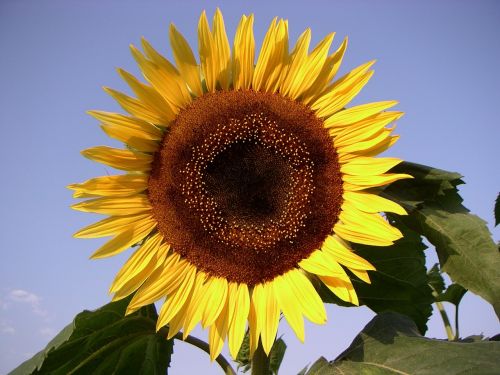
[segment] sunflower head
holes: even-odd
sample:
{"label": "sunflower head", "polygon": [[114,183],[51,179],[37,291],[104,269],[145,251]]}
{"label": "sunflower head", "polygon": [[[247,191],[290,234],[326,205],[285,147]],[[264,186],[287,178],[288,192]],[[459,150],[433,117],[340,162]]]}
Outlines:
{"label": "sunflower head", "polygon": [[387,111],[396,101],[377,102],[345,108],[372,76],[372,62],[359,66],[339,79],[335,79],[347,45],[347,39],[331,54],[332,33],[310,51],[311,31],[307,30],[299,37],[293,49],[288,48],[288,21],[273,19],[256,58],[252,15],[241,17],[231,50],[221,13],[217,9],[211,28],[203,11],[198,26],[198,62],[188,43],[172,24],[170,38],[175,64],[166,59],[146,41],[142,41],[142,51],[132,46],[131,50],[145,78],[145,84],[124,70],[118,70],[135,95],[129,96],[111,89],[105,89],[129,114],[90,111],[107,135],[125,143],[125,149],[98,146],[83,151],[84,156],[126,173],[100,177],[70,186],[76,198],[92,198],[73,205],[75,209],[110,216],[77,232],[75,237],[113,237],[92,255],[99,258],[115,255],[134,245],[139,245],[116,277],[110,289],[116,301],[135,292],[128,308],[129,313],[160,299],[165,299],[158,318],[157,329],[169,324],[169,338],[182,329],[185,336],[199,323],[209,328],[209,340],[212,359],[218,356],[227,338],[231,354],[235,357],[241,345],[248,321],[251,354],[260,341],[268,354],[276,336],[281,312],[301,341],[305,339],[303,316],[320,325],[326,321],[325,307],[313,285],[321,282],[344,301],[359,304],[347,270],[367,283],[374,267],[350,249],[349,242],[380,246],[390,245],[402,235],[384,219],[380,212],[406,213],[399,205],[377,195],[378,188],[409,175],[385,173],[401,160],[374,157],[389,148],[397,138],[387,126],[401,116],[401,112]]}

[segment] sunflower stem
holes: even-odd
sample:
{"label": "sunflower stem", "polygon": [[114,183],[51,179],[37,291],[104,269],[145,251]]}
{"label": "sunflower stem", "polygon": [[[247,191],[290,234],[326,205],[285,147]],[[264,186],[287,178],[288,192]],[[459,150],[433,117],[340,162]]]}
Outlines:
{"label": "sunflower stem", "polygon": [[435,299],[435,303],[442,318],[445,328],[448,339],[448,341],[454,341],[455,339],[455,335],[451,326],[451,324],[445,309],[442,303],[436,299],[439,297],[437,291],[432,288],[433,290],[432,295],[433,295]]}
{"label": "sunflower stem", "polygon": [[258,346],[253,356],[251,363],[251,375],[270,375],[270,361],[262,346],[260,339]]}
{"label": "sunflower stem", "polygon": [[[204,351],[209,355],[210,353],[209,345],[205,342],[193,336],[189,335],[183,340],[183,334],[180,332],[174,336],[174,338],[188,343],[195,346]],[[223,370],[226,375],[236,375],[235,370],[231,366],[229,362],[220,354],[215,360]]]}

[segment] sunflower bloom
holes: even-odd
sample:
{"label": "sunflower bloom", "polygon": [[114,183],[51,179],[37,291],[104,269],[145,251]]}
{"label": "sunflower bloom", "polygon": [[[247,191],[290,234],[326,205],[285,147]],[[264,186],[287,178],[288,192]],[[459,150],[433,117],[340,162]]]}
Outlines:
{"label": "sunflower bloom", "polygon": [[358,298],[346,270],[368,284],[374,267],[350,248],[351,242],[376,246],[388,246],[401,237],[400,231],[389,224],[380,212],[406,213],[399,205],[377,195],[377,190],[388,183],[411,176],[386,172],[399,163],[399,159],[374,157],[389,148],[397,139],[390,124],[402,116],[400,111],[386,111],[398,103],[394,101],[377,102],[345,108],[371,78],[373,61],[363,64],[342,77],[335,78],[348,43],[345,39],[333,53],[329,52],[335,34],[328,35],[310,51],[311,30],[303,31],[293,48],[289,49],[287,20],[274,18],[256,55],[253,31],[253,15],[241,17],[231,49],[221,13],[217,9],[211,27],[203,11],[198,24],[198,62],[189,44],[174,26],[170,26],[170,40],[175,62],[170,62],[143,39],[141,50],[132,45],[131,50],[145,79],[145,83],[123,70],[118,71],[135,95],[130,96],[108,88],[104,88],[128,114],[90,111],[107,135],[124,143],[125,149],[98,146],[82,151],[85,157],[124,172],[116,175],[107,175],[69,186],[76,198],[91,198],[71,206],[76,210],[109,216],[77,232],[79,238],[113,237],[93,254],[92,258],[110,257],[138,245],[110,286],[115,301],[134,293],[127,313],[164,298],[156,328],[169,325],[169,338],[181,331],[186,337],[198,323],[209,329],[209,342],[212,360],[218,356],[226,339],[233,358],[238,354],[248,324],[251,354],[255,351],[260,340],[265,352],[269,353],[277,333],[281,313],[301,341],[305,340],[304,317],[319,325],[327,321],[324,305],[315,288],[321,282],[343,300],[357,305]]}

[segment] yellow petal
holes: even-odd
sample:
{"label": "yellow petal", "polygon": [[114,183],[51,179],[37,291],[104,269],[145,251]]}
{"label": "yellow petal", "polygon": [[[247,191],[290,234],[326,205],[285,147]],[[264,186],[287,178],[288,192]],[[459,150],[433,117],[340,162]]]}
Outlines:
{"label": "yellow petal", "polygon": [[350,203],[359,210],[365,212],[371,213],[384,212],[392,212],[401,215],[407,215],[406,211],[397,203],[377,195],[360,191],[345,191],[343,195],[344,200]]}
{"label": "yellow petal", "polygon": [[311,39],[311,31],[308,27],[300,36],[297,41],[293,51],[292,51],[286,74],[280,88],[280,93],[295,99],[300,88],[300,81],[306,78],[305,77],[307,72],[307,59],[310,41]]}
{"label": "yellow petal", "polygon": [[117,254],[140,242],[155,228],[157,224],[155,220],[151,218],[135,226],[128,228],[126,231],[122,232],[102,246],[92,254],[91,259],[98,259],[112,256]]}
{"label": "yellow petal", "polygon": [[140,131],[116,127],[108,125],[102,125],[101,127],[104,132],[110,137],[117,140],[122,142],[128,146],[140,152],[150,152],[148,153],[156,152],[159,148],[159,141],[150,140],[145,138],[146,134]]}
{"label": "yellow petal", "polygon": [[126,297],[130,295],[140,288],[144,283],[148,279],[156,273],[165,264],[165,260],[168,253],[169,246],[166,244],[162,244],[159,249],[157,256],[152,259],[140,272],[133,276],[127,279],[121,287],[113,291],[114,295],[111,301],[116,301]]}
{"label": "yellow petal", "polygon": [[341,166],[341,171],[343,174],[355,176],[367,176],[378,175],[382,174],[386,172],[395,166],[402,162],[402,160],[395,158],[382,158],[362,157],[358,157],[342,165]]}
{"label": "yellow petal", "polygon": [[350,271],[356,276],[363,281],[369,284],[371,284],[371,281],[368,272],[363,270],[351,269]]}
{"label": "yellow petal", "polygon": [[288,279],[288,283],[291,287],[294,293],[304,315],[307,318],[312,322],[318,324],[324,324],[327,320],[325,308],[323,302],[307,277],[303,273],[298,270],[292,270],[283,275],[284,277]]}
{"label": "yellow petal", "polygon": [[122,69],[117,69],[120,75],[127,83],[133,91],[140,101],[156,112],[161,119],[162,120],[161,125],[166,126],[175,118],[175,114],[171,107],[154,88],[142,83],[131,74]]}
{"label": "yellow petal", "polygon": [[361,212],[351,208],[341,212],[340,217],[341,222],[337,223],[334,228],[335,233],[342,238],[348,241],[375,246],[387,246],[392,245],[394,241],[398,240],[402,235],[399,230],[388,223],[378,214],[370,214]]}
{"label": "yellow petal", "polygon": [[169,295],[168,296],[160,311],[157,322],[156,329],[157,331],[162,327],[170,322],[170,321],[179,311],[186,302],[190,294],[194,284],[196,273],[196,267],[189,267],[187,271],[183,276],[183,278],[180,284],[173,294]]}
{"label": "yellow petal", "polygon": [[222,14],[219,8],[217,8],[213,19],[213,38],[215,50],[213,54],[215,58],[217,69],[216,74],[218,83],[219,83],[223,90],[228,90],[231,82],[231,56],[230,47],[226,31]]}
{"label": "yellow petal", "polygon": [[257,60],[252,83],[252,87],[257,91],[275,92],[279,86],[281,77],[288,58],[288,23],[282,19],[276,24],[277,18],[274,18],[266,34]]}
{"label": "yellow petal", "polygon": [[181,33],[178,32],[172,23],[170,26],[170,41],[175,61],[182,77],[186,82],[193,93],[199,97],[203,94],[200,76],[199,67],[192,51],[189,45]]}
{"label": "yellow petal", "polygon": [[279,307],[280,307],[287,321],[301,342],[304,342],[305,337],[304,324],[301,306],[289,282],[289,280],[282,275],[277,277],[272,283]]}
{"label": "yellow petal", "polygon": [[141,101],[137,99],[128,96],[122,93],[107,87],[103,87],[104,91],[114,98],[123,109],[135,117],[153,124],[166,126],[171,120],[164,117],[154,109],[149,106]]}
{"label": "yellow petal", "polygon": [[[343,241],[335,236],[327,236],[322,246],[322,250],[326,253],[331,255],[337,262],[350,269],[365,270],[375,270],[375,267],[363,258],[355,254],[352,250],[348,248],[347,244]],[[338,277],[345,281],[349,281],[342,277]]]}
{"label": "yellow petal", "polygon": [[398,101],[382,101],[355,106],[338,112],[331,116],[325,120],[325,127],[345,127],[351,125],[381,112],[398,104]]}
{"label": "yellow petal", "polygon": [[299,264],[301,268],[308,272],[312,274],[324,276],[329,276],[343,279],[347,281],[350,279],[343,269],[332,256],[329,256],[329,254],[320,250],[316,250],[307,258],[302,260]]}
{"label": "yellow petal", "polygon": [[67,185],[68,188],[79,193],[83,193],[95,196],[108,196],[123,197],[139,193],[147,189],[148,175],[132,174],[105,176],[90,179],[82,183]]}
{"label": "yellow petal", "polygon": [[229,308],[234,308],[234,312],[229,327],[228,343],[231,356],[236,359],[238,353],[245,335],[245,328],[249,313],[250,305],[250,298],[248,288],[246,284],[242,283],[237,285],[237,288],[233,298],[230,298],[229,303]]}
{"label": "yellow petal", "polygon": [[[197,306],[198,302],[199,293],[201,289],[206,276],[203,272],[197,272],[192,290],[186,301],[174,318],[170,321],[167,339],[170,339],[174,336],[179,332],[183,325],[185,325],[188,318],[188,311],[191,307],[193,305]],[[183,334],[187,337],[186,333]]]}
{"label": "yellow petal", "polygon": [[125,231],[128,227],[137,225],[146,221],[151,217],[151,213],[139,214],[123,216],[112,216],[90,225],[80,230],[74,234],[74,238],[96,238],[110,236]]}
{"label": "yellow petal", "polygon": [[198,34],[199,52],[201,67],[205,80],[205,83],[209,92],[213,92],[216,90],[217,76],[217,64],[214,44],[215,44],[206,15],[206,11],[203,11],[200,17],[198,27]]}
{"label": "yellow petal", "polygon": [[172,107],[173,112],[176,113],[181,109],[186,107],[190,103],[191,99],[187,88],[183,82],[181,82],[177,72],[172,70],[167,70],[164,66],[160,66],[147,59],[138,49],[131,45],[130,48],[133,56],[140,68],[144,76],[158,92]]}
{"label": "yellow petal", "polygon": [[374,71],[367,71],[373,65],[374,61],[371,61],[355,69],[337,81],[330,87],[326,93],[312,104],[313,111],[314,109],[318,117],[328,117],[339,111],[353,99],[370,79]]}
{"label": "yellow petal", "polygon": [[97,146],[82,151],[81,154],[86,157],[92,160],[112,167],[118,169],[129,171],[148,171],[151,169],[151,165],[153,158],[151,155],[135,152],[128,150],[118,149],[106,146]]}
{"label": "yellow petal", "polygon": [[333,277],[319,276],[322,282],[336,295],[341,299],[347,302],[349,302],[355,305],[359,305],[358,297],[350,281],[349,282]]}
{"label": "yellow petal", "polygon": [[78,203],[70,207],[78,211],[96,213],[108,215],[124,216],[142,213],[152,210],[147,196],[143,194],[137,194],[137,195],[126,197],[109,197],[93,199]]}
{"label": "yellow petal", "polygon": [[162,131],[157,127],[143,120],[134,117],[126,116],[121,114],[102,111],[87,111],[87,113],[100,121],[104,124],[108,125],[112,125],[116,127],[121,127],[126,128],[135,129],[144,133],[144,139],[161,140],[163,136]]}
{"label": "yellow petal", "polygon": [[248,18],[244,15],[241,19],[236,32],[234,40],[233,53],[233,84],[235,90],[244,89],[249,90],[251,87],[254,69],[255,47],[255,43],[253,29],[254,18],[251,14]]}
{"label": "yellow petal", "polygon": [[[252,302],[255,307],[255,311],[258,321],[258,328],[260,328],[261,339],[264,351],[269,354],[275,340],[278,328],[280,315],[280,311],[273,284],[275,282],[268,282],[263,284],[259,284],[254,287],[254,292],[252,296]],[[258,343],[258,335],[257,337],[257,341],[252,341]]]}
{"label": "yellow petal", "polygon": [[[258,346],[260,334],[261,334],[262,328],[263,317],[265,313],[265,298],[262,291],[263,289],[263,284],[258,284],[253,287],[252,296],[250,302],[250,308],[248,320],[249,324],[249,347],[250,357],[253,357],[253,355]],[[279,316],[279,309],[278,314]],[[274,337],[273,340],[274,343]]]}
{"label": "yellow petal", "polygon": [[109,292],[112,293],[120,289],[130,280],[147,268],[151,269],[150,264],[157,262],[156,253],[160,250],[160,246],[163,240],[163,236],[156,232],[155,234],[147,238],[143,243],[126,262],[115,277],[114,281],[110,287]]}
{"label": "yellow petal", "polygon": [[204,328],[213,324],[223,309],[226,299],[228,291],[228,284],[226,278],[211,278],[207,283],[204,292],[206,297],[200,302],[200,308],[202,308],[202,316],[201,323]]}
{"label": "yellow petal", "polygon": [[[384,129],[384,127],[400,118],[403,114],[402,112],[389,111],[383,112],[371,116],[345,127],[329,127],[329,133],[331,136],[335,136],[335,145],[342,145],[343,147],[370,139],[380,134]],[[327,120],[324,125],[327,126],[328,120]]]}
{"label": "yellow petal", "polygon": [[401,179],[413,178],[411,175],[405,174],[388,173],[386,174],[370,176],[359,176],[345,175],[343,176],[344,184],[344,191],[356,191],[365,189],[373,187],[382,186],[386,185]]}
{"label": "yellow petal", "polygon": [[223,307],[219,315],[215,321],[210,327],[209,332],[209,339],[210,357],[211,361],[215,360],[218,356],[222,350],[223,344],[226,338],[229,324],[230,314],[230,307],[226,300],[227,296],[221,301],[223,306]]}

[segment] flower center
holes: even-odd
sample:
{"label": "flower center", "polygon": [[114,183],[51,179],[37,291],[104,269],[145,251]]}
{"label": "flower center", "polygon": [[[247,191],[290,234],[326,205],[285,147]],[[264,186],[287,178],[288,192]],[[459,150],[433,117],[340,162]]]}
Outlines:
{"label": "flower center", "polygon": [[251,91],[221,91],[200,97],[180,113],[163,140],[160,151],[156,153],[149,182],[149,196],[159,229],[174,250],[197,267],[212,276],[252,285],[269,280],[290,270],[320,246],[337,221],[342,201],[342,182],[337,155],[331,140],[321,121],[306,106],[275,94],[268,94]]}

